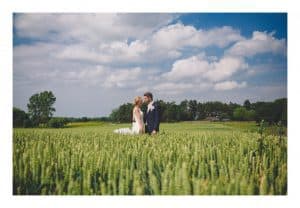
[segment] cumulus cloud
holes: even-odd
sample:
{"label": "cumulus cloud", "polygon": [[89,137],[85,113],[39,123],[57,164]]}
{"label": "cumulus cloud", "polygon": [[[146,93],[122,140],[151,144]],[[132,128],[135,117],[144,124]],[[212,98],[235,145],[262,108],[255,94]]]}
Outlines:
{"label": "cumulus cloud", "polygon": [[[241,36],[239,31],[227,26],[205,30],[197,29],[192,26],[186,26],[180,23],[164,26],[143,40],[124,41],[116,40],[105,42],[100,42],[94,46],[85,43],[77,33],[69,31],[68,27],[73,24],[78,15],[44,15],[39,16],[33,15],[19,15],[16,19],[16,30],[29,37],[37,37],[44,34],[48,34],[50,30],[55,30],[54,36],[66,30],[76,39],[78,43],[64,45],[56,43],[38,43],[31,45],[22,45],[14,47],[14,60],[16,71],[26,68],[31,71],[31,78],[40,79],[46,79],[47,75],[52,78],[60,76],[67,80],[75,82],[79,80],[88,84],[101,84],[101,86],[109,88],[113,87],[124,88],[131,86],[138,86],[142,88],[144,83],[138,81],[146,71],[140,67],[122,68],[114,69],[108,64],[117,63],[144,63],[166,59],[176,59],[182,55],[181,49],[185,47],[194,47],[203,48],[213,45],[220,47],[224,47],[231,43],[236,42],[233,46],[226,51],[224,57],[206,56],[204,52],[185,58],[175,60],[170,70],[160,74],[152,75],[150,82],[156,85],[154,89],[172,93],[186,91],[201,87],[199,83],[203,86],[212,86],[216,90],[239,88],[245,86],[243,81],[240,85],[235,81],[223,81],[249,67],[243,57],[269,51],[276,53],[281,51],[285,42],[274,38],[272,34],[268,34],[264,32],[254,32],[252,39],[246,39]],[[87,15],[82,21],[91,22],[91,18],[104,18],[110,24],[116,23],[119,15]],[[152,19],[152,16],[148,16],[148,25],[137,23],[144,27],[158,28],[157,21],[160,17]],[[40,21],[52,20],[56,24],[44,28]],[[133,21],[131,16],[122,21]],[[91,23],[88,27],[97,27]],[[265,44],[272,45],[269,49]],[[44,71],[40,73],[42,66]],[[71,29],[76,30],[76,26]],[[101,27],[102,22],[97,28]]]}
{"label": "cumulus cloud", "polygon": [[[79,58],[76,62],[72,59],[62,59],[56,54],[62,54],[59,52],[64,51],[64,46],[42,43],[39,43],[31,45],[22,45],[14,47],[14,81],[18,84],[56,83],[57,85],[72,84],[78,84],[86,86],[99,86],[107,88],[126,88],[134,86],[142,80],[142,75],[150,74],[150,72],[156,72],[153,70],[146,71],[139,67],[119,67],[119,68],[101,65],[93,62],[80,61]],[[86,53],[80,53],[79,55],[80,50],[73,50],[73,56],[77,56],[83,58],[88,57],[92,60],[93,57]],[[72,49],[68,52],[72,53]]]}
{"label": "cumulus cloud", "polygon": [[180,23],[170,25],[162,28],[154,34],[152,38],[153,44],[163,48],[171,49],[176,48],[186,47],[186,46],[203,48],[211,45],[213,46],[224,47],[233,42],[243,39],[239,31],[232,28],[233,27],[226,26],[219,28],[215,28],[207,30],[203,30],[199,29],[199,30],[192,26],[186,26]]}
{"label": "cumulus cloud", "polygon": [[74,45],[68,46],[65,50],[58,54],[59,58],[74,59],[92,61],[100,63],[107,63],[116,61],[123,62],[134,62],[138,63],[145,62],[157,62],[163,60],[174,59],[179,58],[183,53],[180,51],[188,47],[195,48],[204,48],[210,46],[224,47],[233,42],[243,39],[239,31],[227,26],[219,28],[215,28],[208,30],[198,30],[192,26],[185,26],[180,23],[176,24],[169,25],[161,28],[157,31],[143,39],[137,39],[131,42],[127,40],[119,41],[113,41],[106,43],[100,43],[97,47],[88,45],[84,46],[80,45]]}
{"label": "cumulus cloud", "polygon": [[32,14],[17,14],[14,19],[14,25],[16,30],[16,34],[21,37],[32,38],[40,40],[45,40],[55,42],[60,42],[75,43],[82,42],[89,43],[93,45],[109,41],[125,41],[131,38],[135,39],[142,38],[147,36],[164,25],[168,24],[176,18],[176,15],[172,14],[125,14],[121,13],[119,14],[115,13],[95,14],[42,14],[40,13],[36,14],[30,13]]}
{"label": "cumulus cloud", "polygon": [[209,67],[209,63],[205,60],[204,59],[205,54],[201,54],[194,56],[184,59],[177,60],[173,65],[171,71],[170,71],[162,75],[169,80],[181,80],[183,79],[196,77],[203,76],[203,73],[207,71]]}
{"label": "cumulus cloud", "polygon": [[209,82],[206,82],[196,83],[192,81],[193,82],[182,82],[162,81],[162,82],[156,85],[153,85],[151,88],[151,85],[144,89],[153,89],[154,91],[155,92],[160,94],[161,95],[172,95],[188,93],[197,93],[202,92],[205,90],[209,90],[213,89],[213,84]]}
{"label": "cumulus cloud", "polygon": [[240,70],[243,70],[247,68],[248,67],[247,63],[245,63],[244,59],[236,57],[225,56],[218,61],[214,62],[210,64],[211,68],[210,69],[205,75],[209,80],[214,81],[218,81],[223,80],[227,78],[229,78],[234,74]]}
{"label": "cumulus cloud", "polygon": [[246,86],[246,82],[239,83],[236,81],[226,81],[226,79],[232,78],[236,73],[241,72],[248,68],[248,66],[244,59],[240,57],[230,56],[225,56],[220,58],[207,56],[203,53],[183,59],[177,60],[172,66],[171,70],[163,74],[162,78],[168,81],[161,84],[157,85],[155,89],[162,91],[166,93],[173,94],[185,92],[189,92],[205,90],[214,90],[218,91],[225,90],[231,90],[239,88],[242,88]]}
{"label": "cumulus cloud", "polygon": [[286,53],[286,40],[284,39],[277,39],[274,37],[274,33],[270,33],[264,32],[254,31],[251,39],[246,39],[236,42],[226,53],[230,55],[247,57],[251,57],[256,55],[266,53],[281,54],[285,55]]}
{"label": "cumulus cloud", "polygon": [[186,26],[180,23],[169,25],[168,24],[176,19],[178,15],[170,14],[148,14],[45,14],[17,14],[14,20],[14,24],[17,36],[50,42],[54,44],[65,44],[65,48],[57,53],[57,58],[82,61],[96,62],[97,64],[119,62],[126,63],[157,62],[163,60],[174,59],[179,58],[182,54],[181,50],[187,47],[200,48],[204,48],[210,46],[224,47],[233,42],[243,39],[239,31],[231,27],[227,26],[205,30],[197,29],[192,26]]}
{"label": "cumulus cloud", "polygon": [[[224,96],[224,90],[226,94],[233,93],[238,89],[248,90],[251,86],[250,75],[256,79],[262,72],[266,74],[274,67],[269,64],[275,61],[261,62],[254,60],[258,55],[267,53],[272,55],[278,54],[285,58],[286,52],[286,39],[276,39],[274,33],[254,31],[251,38],[242,37],[239,29],[227,26],[204,29],[191,25],[186,25],[177,21],[177,15],[169,14],[16,14],[14,18],[14,35],[23,40],[22,44],[13,45],[13,57],[14,89],[21,96],[25,87],[31,85],[33,89],[43,89],[49,86],[59,90],[62,85],[68,88],[85,89],[97,91],[118,93],[124,97],[149,90],[158,95],[169,96],[171,100],[178,95],[185,99],[190,95],[209,94],[213,100],[213,95]],[[287,66],[280,65],[280,71]],[[73,92],[75,97],[78,92]]]}
{"label": "cumulus cloud", "polygon": [[212,82],[217,81],[223,80],[230,77],[235,73],[240,70],[247,68],[247,65],[242,58],[236,57],[225,56],[218,60],[211,59],[203,54],[201,54],[184,59],[178,60],[174,63],[171,70],[163,75],[166,78],[170,80],[183,80],[187,79],[198,80],[207,80]]}
{"label": "cumulus cloud", "polygon": [[147,42],[143,42],[138,40],[135,41],[128,44],[125,42],[116,41],[109,44],[105,43],[98,46],[100,47],[89,47],[83,44],[66,46],[63,50],[58,52],[55,56],[60,59],[85,61],[97,63],[102,63],[123,62],[121,63],[128,62],[138,62],[142,60],[142,56],[145,52],[147,50],[148,46]]}
{"label": "cumulus cloud", "polygon": [[241,83],[239,83],[235,81],[227,81],[223,82],[217,83],[214,85],[214,89],[219,91],[230,90],[237,88],[242,88],[247,86],[247,83],[245,81]]}
{"label": "cumulus cloud", "polygon": [[[167,25],[178,16],[169,14],[76,14],[17,14],[14,20],[14,25],[16,30],[16,34],[20,37],[33,38],[37,40],[44,41],[60,49],[56,54],[57,58],[76,61],[82,61],[91,62],[99,64],[107,64],[116,62],[125,63],[152,63],[171,59],[175,60],[183,55],[183,50],[189,48],[203,49],[210,46],[215,46],[220,48],[224,48],[233,43],[235,44],[225,52],[229,56],[235,56],[250,57],[260,53],[273,53],[278,54],[285,53],[286,49],[286,40],[274,38],[274,33],[270,33],[254,31],[251,39],[247,39],[240,35],[240,31],[229,26],[218,27],[204,30],[195,28],[194,26],[178,23]],[[62,49],[59,44],[64,44]]]}
{"label": "cumulus cloud", "polygon": [[164,82],[153,86],[153,89],[160,92],[168,94],[176,94],[181,93],[185,91],[193,89],[194,85],[190,83],[176,83],[168,82]]}
{"label": "cumulus cloud", "polygon": [[59,77],[63,78],[66,82],[75,82],[78,84],[82,83],[85,84],[94,85],[100,83],[98,82],[103,82],[104,75],[105,77],[107,73],[107,71],[108,70],[101,66],[97,66],[93,68],[85,68],[74,70],[68,70],[64,72],[57,73],[57,76],[54,78],[57,79]]}
{"label": "cumulus cloud", "polygon": [[142,79],[141,79],[143,74],[142,69],[138,67],[136,68],[127,68],[113,69],[102,66],[98,66],[94,68],[79,69],[81,70],[63,72],[56,75],[62,77],[66,81],[70,81],[87,86],[97,86],[105,88],[133,88],[141,85]]}
{"label": "cumulus cloud", "polygon": [[111,73],[109,73],[104,81],[103,86],[106,87],[130,87],[136,87],[141,84],[142,80],[141,78],[142,76],[142,72],[141,68],[135,68],[131,69],[126,69],[115,71]]}
{"label": "cumulus cloud", "polygon": [[[43,43],[35,43],[31,45],[23,45],[15,46],[13,50],[13,66],[14,80],[18,79],[17,85],[20,81],[22,82],[27,81],[25,82],[36,80],[41,80],[51,75],[55,76],[58,71],[64,71],[70,67],[75,68],[74,63],[70,63],[68,64],[64,62],[59,61],[54,58],[56,53],[63,49],[63,46],[55,44]],[[82,64],[79,65],[82,66]]]}

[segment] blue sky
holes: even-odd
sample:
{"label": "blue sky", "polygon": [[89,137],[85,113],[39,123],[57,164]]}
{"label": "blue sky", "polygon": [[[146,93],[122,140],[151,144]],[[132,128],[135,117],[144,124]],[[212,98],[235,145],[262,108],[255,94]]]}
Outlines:
{"label": "blue sky", "polygon": [[276,30],[275,37],[280,38],[287,38],[287,14],[283,13],[211,13],[199,14],[183,14],[180,19],[185,24],[189,24],[193,25],[197,28],[206,28],[218,27],[226,25],[229,25],[233,27],[241,29],[241,34],[247,37],[251,37],[253,30],[266,31],[271,31]]}
{"label": "blue sky", "polygon": [[144,14],[140,13],[102,14],[20,14],[14,14],[13,83],[13,105],[25,110],[29,98],[32,94],[45,90],[52,90],[57,98],[55,116],[105,116],[122,103],[131,102],[136,95],[142,95],[144,91],[152,91],[156,99],[178,102],[185,99],[196,99],[202,102],[216,100],[226,102],[233,102],[242,103],[246,98],[253,102],[260,100],[268,101],[287,96],[287,15],[283,13],[167,13]]}

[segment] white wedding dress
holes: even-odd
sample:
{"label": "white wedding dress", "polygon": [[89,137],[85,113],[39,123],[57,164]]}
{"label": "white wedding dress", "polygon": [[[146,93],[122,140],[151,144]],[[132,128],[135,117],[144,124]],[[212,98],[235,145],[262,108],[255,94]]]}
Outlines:
{"label": "white wedding dress", "polygon": [[[143,116],[143,112],[139,109],[138,113],[136,114],[133,113],[133,119],[134,121],[132,123],[132,128],[124,128],[116,129],[115,128],[114,133],[123,134],[139,134],[140,132],[144,132],[144,129],[141,131],[140,127],[144,128]],[[141,122],[141,124],[137,123],[140,122]],[[139,119],[138,117],[139,115]]]}

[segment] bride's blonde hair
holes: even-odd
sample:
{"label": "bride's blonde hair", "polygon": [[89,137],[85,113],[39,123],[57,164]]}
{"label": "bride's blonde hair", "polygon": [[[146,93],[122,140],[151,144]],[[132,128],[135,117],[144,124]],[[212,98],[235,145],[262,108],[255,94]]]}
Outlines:
{"label": "bride's blonde hair", "polygon": [[136,96],[134,99],[133,103],[134,107],[138,105],[138,103],[142,101],[142,97],[140,96]]}

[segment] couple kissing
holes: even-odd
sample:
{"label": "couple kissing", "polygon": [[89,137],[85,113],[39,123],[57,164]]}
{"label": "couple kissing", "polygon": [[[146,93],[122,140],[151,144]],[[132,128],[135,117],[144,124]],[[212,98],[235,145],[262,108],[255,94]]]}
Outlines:
{"label": "couple kissing", "polygon": [[[132,114],[132,127],[130,128],[122,128],[114,130],[115,133],[124,134],[140,134],[147,133],[151,135],[156,135],[159,131],[160,120],[159,107],[157,103],[153,101],[153,94],[150,92],[144,92],[144,97],[138,96],[134,98]],[[141,111],[141,106],[142,106],[144,102],[147,106],[147,108],[146,112]]]}

